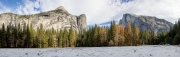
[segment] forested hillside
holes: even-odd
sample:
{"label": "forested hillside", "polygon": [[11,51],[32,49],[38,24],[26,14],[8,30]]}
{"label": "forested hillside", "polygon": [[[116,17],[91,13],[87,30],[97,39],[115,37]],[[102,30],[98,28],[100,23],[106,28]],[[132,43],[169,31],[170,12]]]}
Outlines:
{"label": "forested hillside", "polygon": [[163,42],[176,45],[180,44],[180,20],[177,21],[179,22],[176,22],[173,28],[171,28],[167,35],[163,36],[160,37],[165,41]]}
{"label": "forested hillside", "polygon": [[168,32],[169,31],[164,31],[161,33],[156,34],[155,32],[146,30],[142,31],[140,31],[138,27],[134,24],[129,22],[127,26],[120,25],[115,23],[115,21],[112,21],[110,26],[101,26],[95,25],[92,27],[82,32],[77,32],[72,28],[68,30],[65,29],[60,31],[54,30],[54,28],[46,30],[44,29],[42,23],[37,29],[33,29],[32,24],[26,24],[24,23],[25,26],[17,25],[13,26],[13,25],[6,26],[5,27],[3,23],[1,30],[0,28],[0,47],[3,48],[38,48],[57,47],[92,47],[111,46],[118,46],[145,45],[156,45],[169,43],[170,44],[180,44],[180,35],[179,31],[180,27],[180,21],[174,25],[174,27]]}

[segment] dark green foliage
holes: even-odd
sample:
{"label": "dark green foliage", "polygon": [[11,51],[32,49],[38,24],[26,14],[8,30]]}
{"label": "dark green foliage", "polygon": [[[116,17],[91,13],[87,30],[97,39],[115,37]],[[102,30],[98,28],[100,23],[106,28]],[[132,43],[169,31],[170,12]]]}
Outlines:
{"label": "dark green foliage", "polygon": [[61,30],[57,33],[58,35],[57,34],[58,42],[58,47],[62,47],[62,43],[63,39],[62,40],[63,36],[63,31]]}
{"label": "dark green foliage", "polygon": [[28,48],[32,47],[33,43],[33,41],[30,29],[28,25],[27,26],[27,32],[25,34],[27,35],[25,39],[25,44],[26,46],[24,47],[30,47]]}
{"label": "dark green foliage", "polygon": [[180,44],[180,19],[176,24],[175,23],[173,28],[171,27],[169,32],[165,32],[163,35],[163,32],[161,36],[159,36],[162,43],[163,40],[163,43],[173,44],[178,45],[176,44]]}
{"label": "dark green foliage", "polygon": [[174,44],[180,44],[180,35],[178,34],[176,34],[173,41],[174,41]]}
{"label": "dark green foliage", "polygon": [[29,19],[31,17],[28,15],[20,15],[19,19],[20,18],[24,18]]}
{"label": "dark green foliage", "polygon": [[62,38],[63,42],[62,43],[62,47],[68,47],[69,45],[68,34],[69,34],[67,30],[66,31],[66,27],[63,32],[63,37]]}
{"label": "dark green foliage", "polygon": [[[111,33],[110,38],[112,40],[113,40],[115,46],[119,45],[118,44],[118,39],[117,37],[118,35],[117,25],[114,20],[111,24],[110,31],[110,35]],[[112,42],[111,45],[113,45]]]}
{"label": "dark green foliage", "polygon": [[1,47],[7,47],[6,38],[6,32],[4,24],[3,23],[2,28],[0,31],[0,35],[1,39],[0,37],[1,41],[0,39],[1,43],[1,45],[0,43]]}
{"label": "dark green foliage", "polygon": [[135,24],[128,23],[128,25],[124,27],[123,25],[118,25],[114,22],[116,21],[112,21],[110,27],[99,26],[96,24],[92,27],[87,30],[85,30],[82,32],[77,32],[72,28],[71,27],[68,31],[66,28],[58,31],[54,30],[54,28],[50,29],[45,29],[42,24],[36,29],[34,29],[32,24],[25,24],[25,23],[22,25],[19,24],[14,26],[11,25],[5,26],[4,23],[0,29],[0,47],[3,48],[38,48],[57,47],[96,47],[107,46],[111,46],[136,45],[150,45],[169,44],[180,44],[180,21],[173,26],[175,27],[171,27],[170,31],[164,31],[161,33],[156,34],[154,31],[145,30],[141,31],[137,28]]}

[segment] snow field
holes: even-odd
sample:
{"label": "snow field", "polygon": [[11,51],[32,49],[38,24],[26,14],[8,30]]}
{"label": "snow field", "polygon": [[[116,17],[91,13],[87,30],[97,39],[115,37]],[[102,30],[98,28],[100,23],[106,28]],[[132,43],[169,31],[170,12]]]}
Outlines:
{"label": "snow field", "polygon": [[159,45],[146,45],[144,46],[129,46],[113,47],[82,47],[66,48],[1,48],[0,51],[0,57],[180,57],[180,48],[179,46],[175,46],[169,45],[171,46]]}

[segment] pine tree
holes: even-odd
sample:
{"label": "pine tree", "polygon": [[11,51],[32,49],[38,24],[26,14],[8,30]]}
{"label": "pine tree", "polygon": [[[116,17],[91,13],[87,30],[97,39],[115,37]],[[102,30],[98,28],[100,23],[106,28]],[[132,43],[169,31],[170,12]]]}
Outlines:
{"label": "pine tree", "polygon": [[92,30],[92,39],[93,37],[92,42],[93,46],[97,46],[98,40],[97,41],[98,37],[98,27],[96,23],[93,29],[92,27],[93,32]]}
{"label": "pine tree", "polygon": [[119,45],[124,45],[125,40],[124,35],[124,26],[120,24],[119,26],[118,24],[118,30],[119,32],[118,33]]}
{"label": "pine tree", "polygon": [[14,41],[14,45],[13,43],[14,47],[17,47],[17,42],[19,42],[15,39],[19,39],[18,36],[19,38],[18,33],[18,29],[16,25],[15,23],[15,27],[12,28],[12,34],[15,40]]}
{"label": "pine tree", "polygon": [[0,33],[1,33],[0,35],[1,41],[0,39],[1,43],[1,47],[6,47],[7,46],[6,39],[6,32],[5,27],[3,22],[2,28],[2,31]]}
{"label": "pine tree", "polygon": [[108,44],[108,46],[114,46],[114,44],[113,40],[110,40]]}
{"label": "pine tree", "polygon": [[91,39],[90,40],[91,37],[90,30],[87,30],[86,33],[86,44],[87,46],[91,46],[91,41],[90,43]]}
{"label": "pine tree", "polygon": [[108,46],[108,42],[110,41],[110,30],[108,26],[106,26],[105,29],[106,37],[105,46]]}
{"label": "pine tree", "polygon": [[40,28],[38,26],[36,29],[36,34],[37,34],[34,39],[34,47],[41,48],[41,45],[40,42],[41,44],[40,39],[41,37],[40,32]]}
{"label": "pine tree", "polygon": [[132,45],[131,39],[132,35],[131,29],[131,25],[128,21],[128,23],[124,30],[125,30],[124,35],[125,33],[124,38],[125,36],[125,41],[126,45]]}
{"label": "pine tree", "polygon": [[104,45],[106,40],[106,36],[104,27],[101,27],[100,30],[100,46],[103,46]]}
{"label": "pine tree", "polygon": [[6,29],[7,30],[6,39],[7,47],[9,48],[13,47],[14,39],[12,36],[13,36],[12,33],[12,25],[8,25]]}
{"label": "pine tree", "polygon": [[2,29],[0,27],[0,48],[2,48],[2,44],[3,46],[2,41],[4,39],[1,38],[2,34],[1,36],[2,32]]}
{"label": "pine tree", "polygon": [[179,34],[176,34],[175,38],[174,36],[174,44],[178,45],[179,43],[180,45],[180,35]]}
{"label": "pine tree", "polygon": [[139,38],[140,31],[138,27],[135,27],[135,33],[136,31],[135,36],[136,39],[135,40],[135,45],[139,45],[140,43],[140,36]]}
{"label": "pine tree", "polygon": [[63,45],[61,46],[66,47],[68,46],[68,30],[67,32],[66,27],[63,32],[63,43],[62,41]]}
{"label": "pine tree", "polygon": [[119,45],[118,44],[118,28],[114,20],[111,24],[110,31],[110,35],[111,33],[110,38],[112,40],[113,40],[115,46]]}
{"label": "pine tree", "polygon": [[48,35],[48,47],[54,47],[55,45],[54,41],[54,37],[52,36],[54,36],[53,29],[49,30],[46,30],[46,34]]}
{"label": "pine tree", "polygon": [[31,48],[33,45],[33,40],[31,31],[29,27],[29,25],[27,25],[27,30],[26,28],[27,32],[26,34],[27,36],[25,40],[25,43],[26,47]]}
{"label": "pine tree", "polygon": [[132,33],[131,40],[130,40],[132,44],[130,45],[135,45],[136,43],[135,44],[136,40],[136,27],[134,23],[131,23],[131,31]]}
{"label": "pine tree", "polygon": [[99,25],[97,28],[97,41],[96,39],[97,45],[95,46],[101,46],[102,45],[101,42],[98,42],[101,41],[102,36],[101,38],[101,29],[100,31],[101,27]]}
{"label": "pine tree", "polygon": [[37,47],[41,48],[46,47],[48,47],[48,36],[46,34],[42,24],[41,24],[39,28],[37,29],[38,33],[37,31],[37,37],[36,42],[38,43],[37,46]]}
{"label": "pine tree", "polygon": [[71,27],[70,31],[69,29],[69,34],[70,46],[73,47],[75,46],[75,42],[76,38],[75,30]]}
{"label": "pine tree", "polygon": [[58,40],[58,47],[62,47],[62,43],[63,39],[62,40],[63,35],[63,31],[61,29],[58,34],[58,38],[57,36]]}
{"label": "pine tree", "polygon": [[24,37],[23,29],[20,24],[19,22],[18,27],[18,40],[17,38],[16,43],[17,47],[21,48],[21,46],[22,48],[24,44],[23,35]]}

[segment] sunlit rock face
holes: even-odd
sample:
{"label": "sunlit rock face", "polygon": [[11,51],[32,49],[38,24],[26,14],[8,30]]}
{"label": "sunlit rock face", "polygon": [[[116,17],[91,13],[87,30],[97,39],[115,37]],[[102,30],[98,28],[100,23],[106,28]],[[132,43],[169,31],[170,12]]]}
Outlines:
{"label": "sunlit rock face", "polygon": [[87,25],[86,22],[86,16],[87,15],[83,14],[79,16],[76,16],[69,13],[64,7],[61,6],[59,7],[54,10],[49,11],[45,12],[37,13],[39,14],[25,15],[19,15],[11,13],[6,13],[0,14],[0,28],[3,24],[3,22],[5,26],[10,25],[16,25],[20,24],[22,26],[25,24],[32,24],[33,28],[35,29],[41,25],[42,24],[44,29],[49,29],[54,28],[56,30],[65,29],[63,28],[70,29],[71,27],[78,31],[85,30]]}

